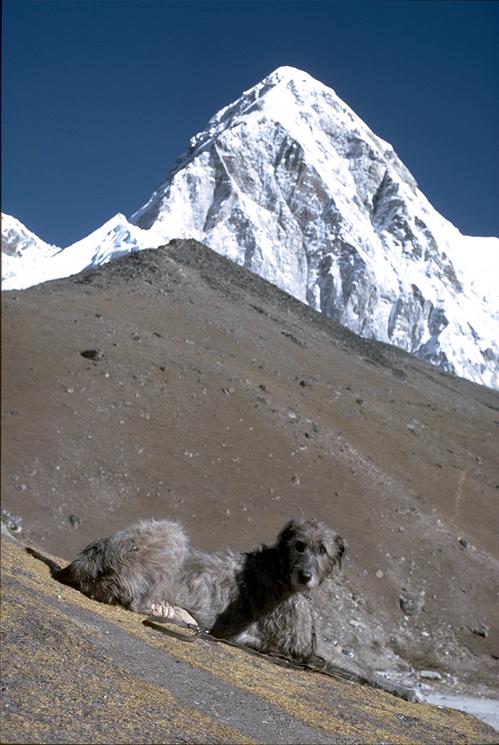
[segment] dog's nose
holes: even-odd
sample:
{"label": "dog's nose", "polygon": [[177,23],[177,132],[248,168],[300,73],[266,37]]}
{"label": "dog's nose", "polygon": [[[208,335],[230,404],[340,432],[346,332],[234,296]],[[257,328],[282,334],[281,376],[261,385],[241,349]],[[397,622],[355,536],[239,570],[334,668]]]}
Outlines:
{"label": "dog's nose", "polygon": [[300,572],[300,580],[303,584],[307,584],[312,578],[312,572],[304,570]]}

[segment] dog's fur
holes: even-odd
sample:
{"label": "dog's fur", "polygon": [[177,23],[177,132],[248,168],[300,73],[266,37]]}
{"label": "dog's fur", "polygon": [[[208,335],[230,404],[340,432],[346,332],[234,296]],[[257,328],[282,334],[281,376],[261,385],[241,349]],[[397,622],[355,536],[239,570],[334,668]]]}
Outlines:
{"label": "dog's fur", "polygon": [[[274,545],[262,547],[249,553],[222,552],[211,554],[192,548],[182,526],[175,522],[146,520],[120,531],[111,537],[98,540],[87,546],[73,562],[63,569],[51,563],[52,575],[58,580],[101,602],[120,604],[134,612],[151,613],[154,606],[167,604],[184,608],[213,636],[251,647],[262,652],[273,652],[305,662],[317,661],[315,646],[314,612],[311,600],[314,591],[341,561],[345,548],[344,539],[324,523],[313,520],[299,522],[292,520],[280,532]],[[351,671],[348,667],[328,664],[329,672],[350,680],[372,684],[408,699],[407,691],[361,668]]]}
{"label": "dog's fur", "polygon": [[69,566],[54,573],[55,578],[80,590],[85,594],[99,601],[122,605],[136,612],[148,613],[153,605],[164,602],[184,608],[212,635],[248,645],[261,651],[277,651],[303,660],[312,654],[313,620],[309,598],[302,594],[318,587],[341,559],[345,549],[343,539],[323,523],[313,521],[288,523],[280,533],[275,544],[247,553],[222,552],[211,554],[192,548],[182,527],[176,522],[151,520],[141,522],[89,545]]}

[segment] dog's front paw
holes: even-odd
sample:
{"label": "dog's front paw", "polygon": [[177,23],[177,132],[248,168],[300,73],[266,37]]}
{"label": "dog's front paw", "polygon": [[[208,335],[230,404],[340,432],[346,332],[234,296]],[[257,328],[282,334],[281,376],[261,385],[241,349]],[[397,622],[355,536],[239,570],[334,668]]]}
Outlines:
{"label": "dog's front paw", "polygon": [[165,601],[152,604],[146,612],[147,615],[153,616],[155,620],[163,622],[169,621],[181,626],[197,629],[198,625],[195,619],[184,609],[178,606],[171,605]]}
{"label": "dog's front paw", "polygon": [[154,603],[146,610],[146,614],[153,616],[159,619],[170,620],[174,619],[175,613],[175,607],[164,601],[158,603]]}

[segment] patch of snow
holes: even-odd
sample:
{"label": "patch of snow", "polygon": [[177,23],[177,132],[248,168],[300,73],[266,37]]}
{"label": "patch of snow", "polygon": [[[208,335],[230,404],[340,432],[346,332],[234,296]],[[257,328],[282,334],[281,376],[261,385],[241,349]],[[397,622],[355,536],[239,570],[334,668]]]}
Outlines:
{"label": "patch of snow", "polygon": [[2,213],[1,221],[2,225],[2,278],[4,283],[3,288],[7,289],[9,284],[27,286],[38,282],[35,267],[41,266],[60,249],[56,246],[50,245],[41,239],[15,218],[9,215]]}

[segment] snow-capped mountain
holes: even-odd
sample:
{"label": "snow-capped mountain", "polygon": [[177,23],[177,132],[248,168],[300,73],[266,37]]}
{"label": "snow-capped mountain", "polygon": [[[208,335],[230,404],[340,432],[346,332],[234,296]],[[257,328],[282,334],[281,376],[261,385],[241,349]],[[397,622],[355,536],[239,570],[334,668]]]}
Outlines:
{"label": "snow-capped mountain", "polygon": [[60,249],[43,241],[15,218],[2,213],[2,272],[3,288],[8,290],[11,277],[15,287],[22,277],[29,277],[32,266],[44,263]]}
{"label": "snow-capped mountain", "polygon": [[[160,238],[154,239],[154,230],[145,231],[138,227],[129,223],[124,215],[118,214],[88,236],[63,249],[56,246],[50,246],[42,241],[19,221],[8,215],[2,214],[2,290],[23,289],[50,280],[69,276],[106,263],[110,260],[147,247],[156,247],[163,242]],[[5,239],[7,248],[7,254],[4,244]]]}
{"label": "snow-capped mountain", "polygon": [[[457,374],[492,387],[499,387],[499,238],[467,238],[433,209],[389,144],[380,138],[330,89],[298,69],[281,67],[212,118],[205,131],[192,138],[189,148],[166,179],[130,221],[118,216],[87,238],[53,256],[39,260],[45,271],[35,282],[72,273],[132,250],[160,245],[173,238],[192,237],[260,275],[363,336],[392,343]],[[11,276],[5,287],[19,287],[34,283],[23,270],[17,279]]]}

